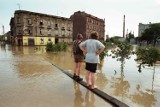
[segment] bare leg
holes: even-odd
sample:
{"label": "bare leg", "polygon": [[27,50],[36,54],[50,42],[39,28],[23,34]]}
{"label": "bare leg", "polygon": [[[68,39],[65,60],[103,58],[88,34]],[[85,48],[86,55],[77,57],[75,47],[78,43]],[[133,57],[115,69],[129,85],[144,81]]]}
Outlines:
{"label": "bare leg", "polygon": [[74,75],[78,75],[77,74],[78,63],[75,63]]}
{"label": "bare leg", "polygon": [[90,73],[91,75],[90,71],[87,70],[86,73],[86,81],[88,87],[90,84]]}
{"label": "bare leg", "polygon": [[78,63],[77,72],[77,76],[80,76],[81,69],[82,63],[80,62]]}
{"label": "bare leg", "polygon": [[92,89],[96,88],[95,84],[96,74],[97,73],[91,73],[91,78],[92,88],[91,86]]}

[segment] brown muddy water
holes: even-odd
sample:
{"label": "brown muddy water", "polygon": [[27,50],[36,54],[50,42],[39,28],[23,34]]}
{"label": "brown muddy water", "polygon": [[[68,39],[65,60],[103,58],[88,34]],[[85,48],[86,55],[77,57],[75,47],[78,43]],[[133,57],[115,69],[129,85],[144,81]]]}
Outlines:
{"label": "brown muddy water", "polygon": [[[74,65],[73,56],[71,51],[55,53],[53,52],[46,52],[44,47],[16,47],[6,46],[6,48],[1,47],[0,50],[0,107],[54,107],[111,107],[111,105],[105,102],[105,101],[75,82],[56,68],[51,65],[54,64],[71,73],[73,72]],[[138,72],[138,63],[134,60],[137,56],[133,55],[130,60],[126,60],[123,69],[121,69],[121,63],[109,56],[105,57],[103,65],[99,69],[97,73],[97,77],[96,84],[99,89],[114,97],[132,107],[159,107],[160,103],[160,65],[156,65],[155,67],[147,67],[143,68],[141,73]],[[85,64],[83,64],[81,75],[85,80]]]}
{"label": "brown muddy water", "polygon": [[[66,75],[52,65],[49,58],[55,55],[46,53],[44,47],[38,47],[36,50],[35,47],[15,47],[7,46],[4,48],[5,47],[0,47],[0,107],[105,107],[112,107],[112,105],[106,102],[102,99],[74,81]],[[60,61],[64,62],[61,58],[56,60],[56,62],[61,64]]]}

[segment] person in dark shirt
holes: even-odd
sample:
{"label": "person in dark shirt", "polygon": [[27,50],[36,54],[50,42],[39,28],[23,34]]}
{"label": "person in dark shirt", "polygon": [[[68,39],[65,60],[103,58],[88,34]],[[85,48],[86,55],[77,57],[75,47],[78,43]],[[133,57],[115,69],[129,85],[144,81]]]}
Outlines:
{"label": "person in dark shirt", "polygon": [[74,40],[73,45],[73,52],[75,64],[74,73],[73,78],[78,81],[80,81],[84,79],[80,78],[80,74],[82,63],[84,60],[84,56],[83,51],[79,48],[79,44],[82,42],[83,38],[82,34],[78,34],[77,37],[77,38],[78,39]]}

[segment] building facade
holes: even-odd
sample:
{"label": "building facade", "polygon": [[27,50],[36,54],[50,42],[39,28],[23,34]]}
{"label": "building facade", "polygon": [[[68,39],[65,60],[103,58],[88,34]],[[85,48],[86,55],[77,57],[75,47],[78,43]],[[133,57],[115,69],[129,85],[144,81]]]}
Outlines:
{"label": "building facade", "polygon": [[73,25],[72,21],[68,18],[51,15],[44,14],[40,13],[33,12],[22,10],[18,10],[14,12],[14,17],[12,17],[10,21],[11,39],[11,43],[17,45],[22,46],[26,45],[27,46],[41,45],[45,45],[49,42],[57,43],[64,42],[68,43],[72,43],[72,33]]}
{"label": "building facade", "polygon": [[101,19],[89,14],[88,14],[84,12],[78,11],[76,12],[72,15],[70,17],[73,23],[73,40],[75,40],[78,33],[81,33],[84,37],[84,39],[88,39],[89,38],[92,31],[97,31],[99,34],[99,39],[104,40],[105,34],[105,20]]}
{"label": "building facade", "polygon": [[138,28],[138,37],[141,37],[143,32],[144,32],[145,29],[149,28],[149,25],[152,23],[146,24],[139,23]]}
{"label": "building facade", "polygon": [[160,23],[152,23],[150,22],[149,24],[145,24],[139,23],[138,30],[138,37],[141,37],[143,32],[144,32],[145,29],[149,28],[150,25],[155,24],[160,24]]}

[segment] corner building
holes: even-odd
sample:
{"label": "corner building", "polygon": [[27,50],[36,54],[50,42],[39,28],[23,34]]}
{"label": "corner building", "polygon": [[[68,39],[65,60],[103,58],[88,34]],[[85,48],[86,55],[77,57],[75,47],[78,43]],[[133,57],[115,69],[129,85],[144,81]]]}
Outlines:
{"label": "corner building", "polygon": [[85,12],[78,11],[76,12],[72,15],[70,17],[73,23],[73,40],[75,40],[78,33],[81,33],[84,37],[84,39],[88,39],[89,38],[92,31],[97,31],[99,34],[99,38],[100,40],[104,40],[105,32],[105,20],[99,18],[90,14],[85,13]]}
{"label": "corner building", "polygon": [[23,46],[30,46],[41,45],[45,45],[49,42],[53,42],[53,44],[64,42],[68,43],[72,43],[72,29],[73,25],[71,19],[63,17],[56,16],[33,12],[22,10],[18,10],[14,12],[14,17],[12,17],[10,21],[11,39],[11,43],[16,45]]}

